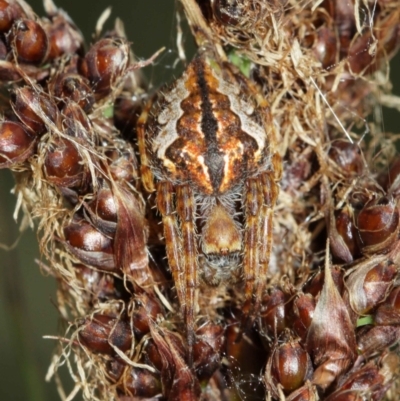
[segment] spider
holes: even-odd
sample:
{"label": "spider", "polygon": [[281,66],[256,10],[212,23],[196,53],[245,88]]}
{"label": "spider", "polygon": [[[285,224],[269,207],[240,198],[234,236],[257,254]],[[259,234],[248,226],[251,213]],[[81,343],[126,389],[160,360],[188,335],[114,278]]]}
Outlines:
{"label": "spider", "polygon": [[162,216],[167,256],[186,326],[189,358],[194,339],[197,298],[200,279],[211,286],[243,280],[245,284],[243,313],[249,317],[258,311],[266,281],[272,243],[273,212],[278,193],[277,183],[281,174],[281,160],[275,149],[274,129],[266,101],[259,96],[259,102],[253,94],[255,90],[247,80],[226,63],[218,62],[204,52],[195,57],[181,77],[165,90],[160,93],[157,101],[149,103],[139,118],[138,127],[138,138],[141,161],[142,182],[147,192],[156,192],[157,207]]}

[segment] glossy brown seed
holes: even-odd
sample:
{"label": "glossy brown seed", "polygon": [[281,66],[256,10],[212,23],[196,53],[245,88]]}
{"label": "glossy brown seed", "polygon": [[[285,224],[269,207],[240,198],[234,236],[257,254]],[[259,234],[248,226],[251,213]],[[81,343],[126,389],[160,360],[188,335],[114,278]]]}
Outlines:
{"label": "glossy brown seed", "polygon": [[321,63],[324,69],[329,69],[335,66],[337,59],[338,52],[337,45],[337,38],[333,29],[326,27],[321,27],[317,33],[317,38],[314,45],[313,50],[316,57]]}
{"label": "glossy brown seed", "polygon": [[302,347],[298,341],[289,341],[278,346],[273,352],[271,370],[272,374],[276,380],[282,387],[285,393],[289,393],[301,387],[311,372],[311,361],[309,355]]}
{"label": "glossy brown seed", "polygon": [[345,258],[343,251],[336,248],[331,243],[331,248],[334,255],[340,259],[346,262],[350,262],[359,255],[360,251],[358,243],[357,234],[357,230],[353,221],[352,215],[347,207],[342,210],[335,213],[334,217],[336,229],[337,234],[339,235],[344,243],[343,246],[346,246],[346,250],[348,251],[348,256],[349,257]]}
{"label": "glossy brown seed", "polygon": [[385,377],[379,373],[378,367],[371,363],[370,363],[353,372],[351,372],[344,382],[340,383],[339,388],[326,398],[326,401],[356,401],[364,399],[375,400],[380,400],[386,389],[384,385],[385,381]]}
{"label": "glossy brown seed", "polygon": [[379,306],[375,314],[374,322],[378,325],[400,325],[400,287],[393,289],[393,290],[383,304]]}
{"label": "glossy brown seed", "polygon": [[224,25],[236,26],[240,22],[241,10],[239,4],[240,2],[236,0],[215,0],[213,3],[213,10],[214,14],[218,21]]}
{"label": "glossy brown seed", "polygon": [[346,280],[346,287],[349,300],[351,305],[351,309],[356,313],[360,315],[364,315],[370,313],[380,303],[385,300],[394,284],[398,269],[396,265],[387,261],[379,263],[372,261],[364,260],[352,269]]}
{"label": "glossy brown seed", "polygon": [[207,382],[218,368],[220,367],[221,359],[221,355],[225,341],[224,330],[220,325],[213,324],[209,322],[209,323],[202,325],[196,332],[196,341],[193,347],[194,366],[197,378],[202,382]]}
{"label": "glossy brown seed", "polygon": [[355,174],[361,174],[364,168],[364,166],[360,150],[358,145],[349,142],[344,140],[337,140],[332,143],[332,145],[329,150],[328,155],[336,164],[341,170],[340,172],[347,178],[349,174],[351,177]]}
{"label": "glossy brown seed", "polygon": [[49,47],[47,35],[41,25],[36,21],[24,19],[26,20],[20,20],[15,23],[12,29],[9,39],[10,43],[15,51],[19,61],[36,64],[41,64],[47,56]]}
{"label": "glossy brown seed", "polygon": [[123,75],[127,67],[129,58],[129,48],[126,41],[121,38],[106,38],[100,40],[93,45],[85,57],[86,67],[86,72],[95,93],[99,97],[103,97],[110,93],[113,88]]}
{"label": "glossy brown seed", "polygon": [[92,352],[111,355],[115,354],[114,346],[124,352],[130,350],[132,343],[132,337],[130,328],[127,322],[115,317],[99,314],[95,314],[92,316],[87,318],[80,324],[79,337],[80,343],[87,347]]}
{"label": "glossy brown seed", "polygon": [[163,317],[163,310],[160,304],[155,297],[145,294],[139,294],[135,299],[135,308],[132,314],[132,326],[135,334],[138,338],[142,338],[146,334],[150,332],[150,325],[151,321],[156,322],[158,316]]}
{"label": "glossy brown seed", "polygon": [[96,198],[88,204],[89,208],[94,212],[103,220],[111,222],[117,222],[117,211],[116,206],[113,195],[110,189],[103,187],[97,194]]}
{"label": "glossy brown seed", "polygon": [[64,74],[58,75],[54,81],[50,85],[51,90],[55,97],[65,101],[67,100],[71,100],[76,103],[88,114],[91,110],[95,100],[89,81],[84,77],[78,74],[68,73],[70,74]]}
{"label": "glossy brown seed", "polygon": [[396,326],[378,326],[372,327],[367,325],[361,332],[358,336],[357,343],[357,347],[359,354],[363,354],[366,358],[372,355],[378,354],[384,349],[394,344],[399,341],[400,331],[400,327]]}
{"label": "glossy brown seed", "polygon": [[57,107],[50,97],[47,96],[43,93],[39,93],[28,87],[15,89],[12,105],[14,112],[24,125],[31,131],[36,134],[42,134],[46,132],[49,124],[58,124],[59,115]]}
{"label": "glossy brown seed", "polygon": [[81,264],[74,265],[75,275],[80,288],[82,291],[82,297],[86,297],[87,302],[91,305],[113,299],[129,299],[131,295],[125,289],[123,281],[112,275],[101,272],[93,269]]}
{"label": "glossy brown seed", "polygon": [[163,367],[163,361],[159,351],[158,350],[157,346],[154,341],[151,339],[145,343],[144,348],[144,355],[146,362],[147,363],[154,367],[158,370],[161,371]]}
{"label": "glossy brown seed", "polygon": [[22,9],[18,3],[13,0],[9,1],[4,0],[0,0],[0,32],[4,32],[4,33],[8,32],[11,28],[14,21],[22,17],[23,13]]}
{"label": "glossy brown seed", "polygon": [[367,253],[376,252],[383,252],[387,251],[397,238],[400,227],[400,218],[398,209],[394,202],[383,198],[378,204],[368,205],[363,208],[359,214],[357,221],[357,227],[359,231],[359,235],[363,246],[363,252]]}
{"label": "glossy brown seed", "polygon": [[45,165],[44,165],[46,177],[48,181],[59,186],[66,187],[73,187],[78,186],[82,183],[84,176],[85,168],[83,164],[83,160],[76,146],[70,141],[64,138],[55,138],[52,142],[45,157]]}
{"label": "glossy brown seed", "polygon": [[301,337],[304,340],[306,337],[313,318],[316,302],[314,298],[311,294],[301,294],[294,300],[293,308],[295,316],[293,324],[293,328],[297,335]]}
{"label": "glossy brown seed", "polygon": [[94,199],[86,204],[84,212],[87,219],[90,220],[97,229],[106,235],[114,237],[116,230],[118,217],[117,212],[117,208],[112,191],[104,184],[98,191]]}
{"label": "glossy brown seed", "polygon": [[82,34],[72,22],[65,14],[61,13],[60,14],[53,16],[49,22],[44,26],[49,40],[49,50],[48,59],[52,60],[63,55],[71,55],[77,53],[81,53],[83,48],[83,42],[84,42]]}
{"label": "glossy brown seed", "polygon": [[0,123],[0,168],[10,167],[16,164],[24,161],[33,154],[36,140],[34,136],[26,131],[25,129],[20,123],[8,121],[4,121]]}
{"label": "glossy brown seed", "polygon": [[387,296],[394,283],[394,280],[398,272],[398,269],[396,265],[392,263],[380,263],[374,267],[366,274],[364,283],[363,288],[365,292],[366,302],[368,311],[373,308],[384,300]]}
{"label": "glossy brown seed", "polygon": [[135,99],[125,97],[121,97],[117,98],[114,104],[114,124],[116,128],[120,131],[124,138],[131,140],[136,138],[136,125],[142,110],[142,101]]}
{"label": "glossy brown seed", "polygon": [[75,220],[64,228],[64,235],[66,240],[65,245],[69,251],[83,263],[99,268],[99,269],[107,272],[112,271],[120,271],[116,268],[113,253],[113,244],[112,240],[94,228],[91,224],[84,220],[74,219]]}
{"label": "glossy brown seed", "polygon": [[225,335],[225,331],[221,324],[217,324],[210,322],[208,322],[201,325],[196,331],[196,337],[202,340],[211,346],[214,350],[221,353],[225,345],[226,340]]}
{"label": "glossy brown seed", "polygon": [[159,373],[154,373],[147,369],[142,369],[129,366],[129,367],[125,369],[119,381],[118,388],[121,391],[125,394],[131,397],[137,397],[140,399],[144,398],[148,399],[156,396],[162,394],[161,378]]}
{"label": "glossy brown seed", "polygon": [[136,157],[132,148],[126,148],[125,150],[119,149],[113,149],[106,152],[107,161],[109,166],[110,172],[114,180],[123,182],[124,181],[131,183],[136,183],[138,180],[138,165]]}
{"label": "glossy brown seed", "polygon": [[261,321],[262,327],[269,335],[273,335],[277,337],[285,329],[287,324],[286,319],[286,304],[288,301],[288,296],[281,291],[282,290],[275,288],[277,289],[272,290],[271,295],[265,296],[262,303],[261,314]]}

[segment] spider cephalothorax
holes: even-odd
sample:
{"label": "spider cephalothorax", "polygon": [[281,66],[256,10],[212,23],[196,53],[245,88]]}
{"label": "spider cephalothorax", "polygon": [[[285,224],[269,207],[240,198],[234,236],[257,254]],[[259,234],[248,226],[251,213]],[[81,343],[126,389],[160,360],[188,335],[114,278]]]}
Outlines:
{"label": "spider cephalothorax", "polygon": [[187,324],[189,347],[193,337],[196,302],[199,276],[210,285],[214,285],[243,278],[245,285],[246,313],[258,308],[265,284],[271,248],[273,208],[277,197],[276,181],[280,176],[281,164],[275,149],[273,130],[268,108],[263,100],[257,103],[253,94],[254,88],[242,77],[235,75],[230,67],[202,54],[191,62],[182,77],[161,93],[156,103],[149,105],[140,118],[138,130],[143,184],[148,192],[157,192],[157,205],[163,220],[168,261],[173,275],[181,307]]}

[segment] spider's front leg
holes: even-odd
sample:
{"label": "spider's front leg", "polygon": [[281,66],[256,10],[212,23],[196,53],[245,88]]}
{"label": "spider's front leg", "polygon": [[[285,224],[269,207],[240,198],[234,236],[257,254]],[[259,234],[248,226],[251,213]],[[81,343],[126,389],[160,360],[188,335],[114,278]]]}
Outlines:
{"label": "spider's front leg", "polygon": [[[195,232],[195,200],[191,189],[187,186],[178,186],[176,190],[176,215],[173,201],[174,191],[172,184],[164,181],[157,184],[157,206],[162,216],[166,246],[167,256],[175,284],[182,314],[185,320],[187,341],[188,345],[188,365],[192,367],[193,361],[193,352],[195,325],[195,317],[197,301],[197,284],[198,280],[197,275],[197,252]],[[177,217],[179,215],[180,225],[180,232]]]}
{"label": "spider's front leg", "polygon": [[243,309],[243,319],[242,324],[245,329],[250,327],[259,311],[266,282],[268,270],[272,247],[273,213],[278,195],[278,187],[276,183],[276,178],[272,172],[265,172],[254,178],[248,180],[245,198],[246,223],[244,245],[244,258],[243,263],[245,286],[245,303]]}

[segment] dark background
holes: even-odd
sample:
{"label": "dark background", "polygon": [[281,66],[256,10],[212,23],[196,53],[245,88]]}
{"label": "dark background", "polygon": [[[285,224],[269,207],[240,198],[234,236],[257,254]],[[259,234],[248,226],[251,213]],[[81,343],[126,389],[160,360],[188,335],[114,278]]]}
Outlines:
{"label": "dark background", "polygon": [[[55,305],[55,284],[53,280],[42,275],[33,259],[39,257],[35,235],[31,230],[26,230],[15,249],[10,251],[0,250],[0,401],[55,401],[59,399],[54,383],[46,384],[44,379],[51,357],[53,346],[52,340],[43,340],[42,336],[60,334],[58,328],[58,315]],[[155,67],[146,68],[146,73],[150,82],[156,85],[164,81],[173,74],[179,74],[178,70],[172,67],[177,56],[175,46],[174,0],[58,0],[57,5],[67,11],[83,33],[88,45],[98,17],[107,6],[112,5],[112,16],[107,26],[111,27],[114,18],[119,17],[124,21],[128,37],[132,44],[134,52],[141,58],[148,58],[161,47],[166,46],[167,50],[158,60]],[[10,191],[13,186],[13,180],[9,171],[0,169],[0,244],[12,244],[19,237],[18,228],[12,218],[13,211],[16,201]],[[389,132],[400,131],[398,124],[399,115],[397,111],[384,111],[384,131]],[[391,75],[395,88],[394,92],[400,95],[400,56],[392,61]],[[41,2],[37,0],[32,0],[28,2],[40,16],[44,14]],[[191,39],[187,37],[187,42],[191,45]],[[80,394],[76,399],[81,399]]]}

